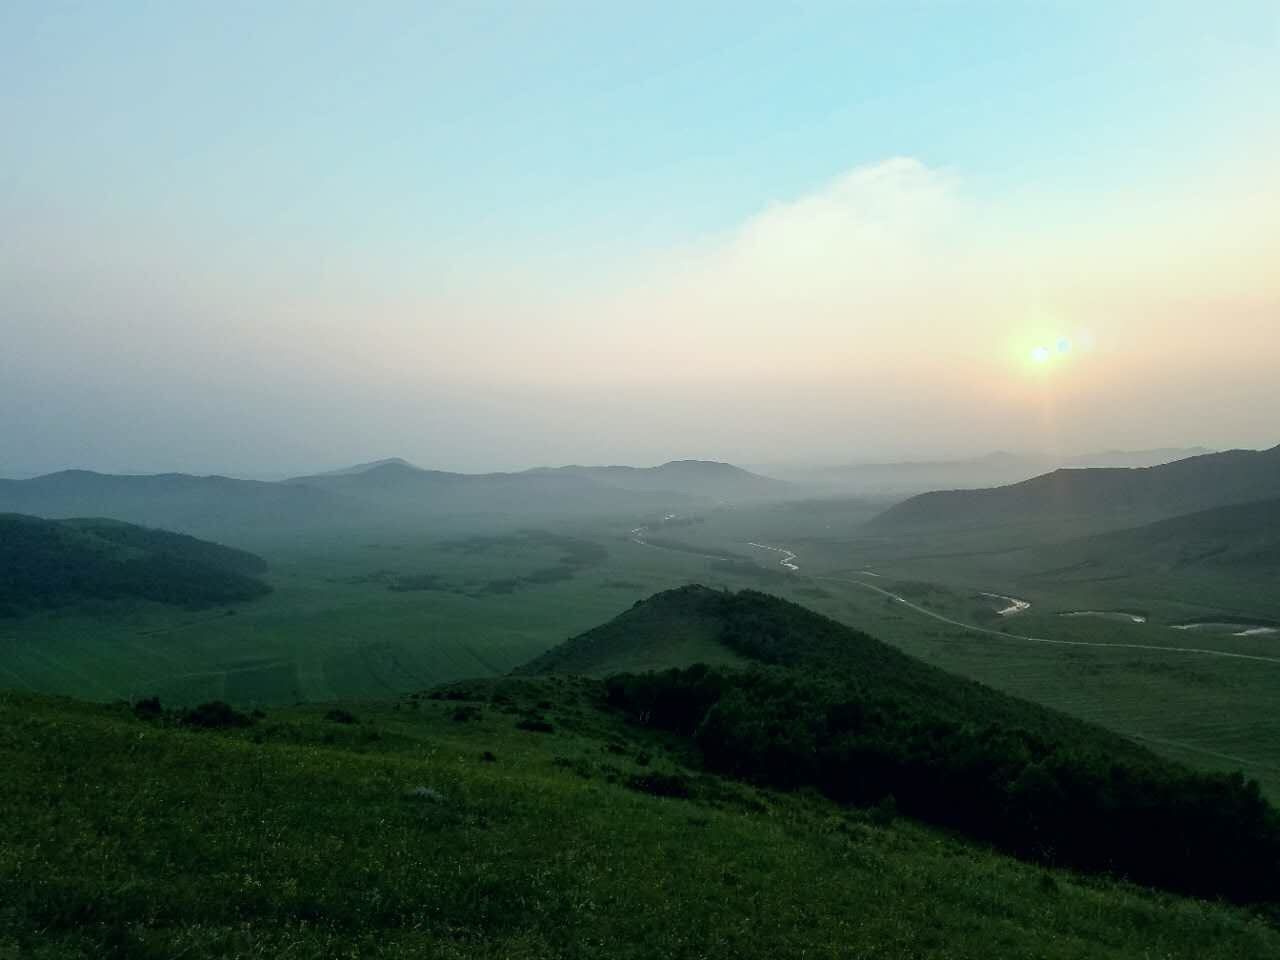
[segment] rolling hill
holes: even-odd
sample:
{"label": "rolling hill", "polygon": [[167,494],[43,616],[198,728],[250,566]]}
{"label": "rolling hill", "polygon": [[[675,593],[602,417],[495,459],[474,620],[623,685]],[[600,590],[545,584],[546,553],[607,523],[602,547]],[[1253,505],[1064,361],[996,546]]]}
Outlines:
{"label": "rolling hill", "polygon": [[100,601],[147,600],[193,607],[248,600],[264,595],[271,589],[256,577],[266,571],[265,561],[252,554],[186,536],[105,519],[48,520],[15,514],[0,514],[0,614],[19,615],[25,612]]}
{"label": "rolling hill", "polygon": [[930,710],[956,721],[1001,721],[1029,725],[1048,734],[1085,734],[1116,753],[1145,753],[1119,737],[925,664],[862,632],[786,600],[749,589],[733,593],[694,584],[654,594],[608,622],[569,639],[515,671],[526,675],[573,674],[603,677],[630,671],[688,667],[698,663],[734,666],[769,665],[802,671],[814,676],[840,676],[855,684],[863,696],[886,702],[926,701]]}
{"label": "rolling hill", "polygon": [[399,515],[422,517],[467,514],[560,514],[565,515],[674,509],[712,500],[739,500],[781,494],[786,485],[721,462],[681,461],[650,468],[616,466],[541,468],[526,471],[470,474],[421,469],[396,458],[322,475],[295,478],[292,483],[324,490]]}
{"label": "rolling hill", "polygon": [[1028,569],[1050,574],[1095,578],[1113,578],[1122,576],[1179,575],[1210,571],[1242,578],[1269,578],[1280,575],[1280,499],[1269,499],[1185,514],[1138,527],[1104,533],[1037,548],[1028,559]]}
{"label": "rolling hill", "polygon": [[[569,640],[522,668],[530,674],[581,672],[607,676],[609,702],[636,722],[687,737],[710,772],[782,788],[814,787],[836,800],[869,803],[892,796],[901,810],[1029,858],[1091,871],[1113,872],[1178,891],[1243,900],[1280,900],[1280,815],[1262,799],[1258,784],[1238,777],[1192,772],[1110,732],[927,665],[874,638],[788,601],[753,591],[727,592],[694,585],[664,592],[639,603],[611,623]],[[614,672],[666,656],[676,660],[662,673]],[[1170,848],[1168,836],[1180,836],[1178,849]]]}
{"label": "rolling hill", "polygon": [[654,510],[689,502],[683,494],[658,494],[629,491],[586,476],[539,471],[516,473],[465,474],[416,468],[404,462],[390,461],[360,471],[296,478],[291,483],[354,501],[382,514],[417,519],[444,516],[471,515],[575,515],[617,511]]}
{"label": "rolling hill", "polygon": [[1084,531],[1137,526],[1161,519],[1227,505],[1280,496],[1280,446],[1263,451],[1237,450],[1199,456],[1151,467],[1061,469],[1013,485],[985,489],[940,491],[920,494],[890,508],[865,525],[866,532],[878,535],[959,530],[1005,526],[1074,523]]}
{"label": "rolling hill", "polygon": [[781,494],[786,485],[720,462],[682,461],[651,468],[613,467],[569,467],[508,473],[468,474],[420,469],[397,457],[279,482],[181,474],[113,475],[74,469],[23,480],[0,480],[0,511],[54,518],[98,516],[237,542],[271,535],[347,531],[359,528],[400,528],[407,522],[431,521],[443,517],[495,517],[578,516],[611,513],[631,514],[684,508],[717,500],[735,500]]}

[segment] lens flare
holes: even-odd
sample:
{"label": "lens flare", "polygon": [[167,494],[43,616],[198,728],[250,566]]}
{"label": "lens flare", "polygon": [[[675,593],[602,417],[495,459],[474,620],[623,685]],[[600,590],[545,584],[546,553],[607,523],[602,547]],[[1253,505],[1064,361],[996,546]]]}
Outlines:
{"label": "lens flare", "polygon": [[1072,348],[1072,343],[1067,337],[1059,338],[1056,344],[1056,349],[1059,354],[1069,354]]}
{"label": "lens flare", "polygon": [[1035,363],[1042,364],[1048,361],[1050,354],[1049,350],[1043,346],[1036,346],[1030,351],[1031,360]]}

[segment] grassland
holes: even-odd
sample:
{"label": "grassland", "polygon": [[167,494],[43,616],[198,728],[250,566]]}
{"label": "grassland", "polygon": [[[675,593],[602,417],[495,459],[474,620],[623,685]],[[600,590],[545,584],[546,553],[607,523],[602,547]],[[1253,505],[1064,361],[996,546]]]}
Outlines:
{"label": "grassland", "polygon": [[[1111,728],[1173,758],[1211,770],[1242,769],[1280,799],[1280,664],[1118,646],[1127,643],[1280,656],[1280,638],[1211,635],[1173,630],[1171,624],[1225,616],[1280,619],[1276,592],[1243,579],[1203,572],[1189,579],[1161,576],[1086,583],[1027,578],[1005,543],[866,539],[857,528],[880,504],[853,500],[724,508],[661,523],[660,516],[550,526],[551,536],[489,530],[477,535],[456,527],[433,534],[263,541],[250,546],[269,560],[272,594],[257,601],[195,613],[146,604],[105,618],[73,611],[0,622],[0,685],[104,700],[157,694],[175,704],[222,698],[246,706],[392,696],[440,682],[503,673],[569,637],[600,625],[653,592],[690,582],[774,592],[864,630],[938,666]],[[926,609],[995,633],[942,624],[871,591],[867,584],[909,596]],[[1017,617],[998,618],[984,590],[1026,598],[1033,607]],[[1079,609],[1138,611],[1149,619],[1144,624],[1057,615]],[[751,541],[785,546],[799,553],[799,574],[780,568],[777,555],[748,546]],[[654,539],[681,543],[681,550],[639,542],[628,532],[640,524],[654,524]],[[1105,646],[1052,646],[999,635],[1002,629],[1017,635],[1080,641]]]}
{"label": "grassland", "polygon": [[[1260,958],[1280,953],[1280,935],[1263,917],[1241,910],[1026,865],[878,811],[845,810],[809,794],[780,794],[698,774],[675,743],[599,709],[598,688],[589,681],[541,679],[467,683],[439,700],[421,696],[348,704],[273,709],[253,726],[229,731],[196,731],[140,719],[125,705],[96,705],[24,694],[0,694],[0,830],[0,956],[5,960],[134,957],[822,957]],[[652,795],[666,783],[686,786],[689,798]],[[550,733],[520,729],[534,715],[551,726]]]}

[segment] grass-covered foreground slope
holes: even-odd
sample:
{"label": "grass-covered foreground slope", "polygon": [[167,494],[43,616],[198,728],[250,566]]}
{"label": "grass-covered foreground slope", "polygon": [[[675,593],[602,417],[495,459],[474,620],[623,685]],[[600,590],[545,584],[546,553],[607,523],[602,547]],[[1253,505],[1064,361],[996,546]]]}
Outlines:
{"label": "grass-covered foreground slope", "polygon": [[27,695],[0,694],[0,958],[24,958],[637,957],[1255,958],[1280,954],[1280,933],[1259,914],[1024,864],[880,812],[841,808],[811,793],[779,793],[695,772],[681,743],[608,711],[598,681],[532,678],[471,683],[397,702],[277,710],[247,726],[208,730],[165,714]]}
{"label": "grass-covered foreground slope", "polygon": [[252,599],[270,591],[257,576],[267,569],[264,560],[252,554],[183,535],[102,519],[49,520],[16,514],[0,514],[0,616],[93,602],[128,600],[146,600],[194,607]]}
{"label": "grass-covered foreground slope", "polygon": [[750,669],[695,667],[643,674],[620,674],[608,680],[609,702],[638,721],[689,737],[708,770],[777,788],[815,787],[836,800],[867,804],[893,797],[900,808],[924,820],[963,832],[1033,860],[1120,875],[1194,895],[1280,903],[1280,818],[1254,783],[1236,775],[1195,773],[1104,730],[928,666],[864,634],[785,600],[752,591],[733,593],[692,586],[656,595],[622,616],[609,630],[592,631],[530,667],[544,671],[584,662],[603,673],[610,659],[623,664],[638,658],[629,646],[651,649],[660,637],[695,634],[755,665]]}

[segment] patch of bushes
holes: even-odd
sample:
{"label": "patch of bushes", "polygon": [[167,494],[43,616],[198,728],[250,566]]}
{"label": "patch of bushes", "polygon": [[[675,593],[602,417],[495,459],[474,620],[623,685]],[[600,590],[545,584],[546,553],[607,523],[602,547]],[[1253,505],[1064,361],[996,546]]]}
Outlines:
{"label": "patch of bushes", "polygon": [[[876,807],[874,820],[888,822],[897,811],[974,836],[1030,860],[1088,871],[1107,872],[1184,893],[1250,902],[1280,899],[1280,817],[1261,795],[1258,784],[1239,775],[1197,773],[1144,753],[1115,753],[1066,724],[1058,737],[1002,720],[960,720],[943,712],[927,693],[882,699],[850,682],[814,679],[794,669],[760,668],[742,672],[699,666],[653,674],[616,676],[606,681],[607,701],[637,722],[686,735],[699,747],[706,770],[783,790],[813,785],[835,800]],[[644,773],[635,782],[656,786]]]}
{"label": "patch of bushes", "polygon": [[179,722],[184,725],[201,729],[232,729],[250,726],[254,722],[251,717],[236,710],[223,701],[210,701],[182,711],[178,717]]}
{"label": "patch of bushes", "polygon": [[239,712],[225,702],[218,700],[206,702],[195,707],[176,710],[166,710],[157,696],[137,700],[132,709],[135,717],[142,720],[198,729],[233,729],[251,726],[256,722],[255,717]]}
{"label": "patch of bushes", "polygon": [[326,712],[323,719],[328,722],[349,725],[358,723],[358,720],[354,714],[342,708],[333,708]]}

